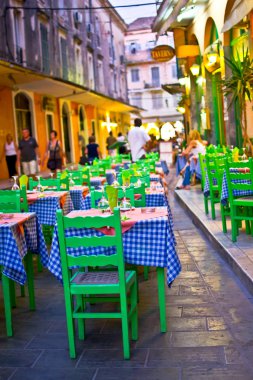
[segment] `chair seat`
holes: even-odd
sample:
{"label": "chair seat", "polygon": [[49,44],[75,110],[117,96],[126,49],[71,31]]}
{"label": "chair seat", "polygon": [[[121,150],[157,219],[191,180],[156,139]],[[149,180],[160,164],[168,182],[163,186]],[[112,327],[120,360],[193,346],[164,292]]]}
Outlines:
{"label": "chair seat", "polygon": [[[103,285],[101,284],[110,285],[118,285],[119,283],[118,272],[112,271],[105,271],[103,272],[88,272],[86,273],[82,272],[77,274],[71,282],[71,284],[80,285]],[[134,271],[126,271],[125,273],[126,281],[128,282],[133,272]]]}
{"label": "chair seat", "polygon": [[243,205],[249,203],[253,205],[253,196],[244,196],[246,197],[241,197],[236,199],[235,198],[233,202],[234,204],[235,205]]}

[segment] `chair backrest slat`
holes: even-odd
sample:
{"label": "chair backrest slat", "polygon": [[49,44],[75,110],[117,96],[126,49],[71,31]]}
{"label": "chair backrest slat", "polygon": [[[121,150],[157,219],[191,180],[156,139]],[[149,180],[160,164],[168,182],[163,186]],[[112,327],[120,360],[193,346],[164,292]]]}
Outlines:
{"label": "chair backrest slat", "polygon": [[20,190],[13,191],[11,190],[0,190],[0,212],[9,213],[21,212],[20,195]]}

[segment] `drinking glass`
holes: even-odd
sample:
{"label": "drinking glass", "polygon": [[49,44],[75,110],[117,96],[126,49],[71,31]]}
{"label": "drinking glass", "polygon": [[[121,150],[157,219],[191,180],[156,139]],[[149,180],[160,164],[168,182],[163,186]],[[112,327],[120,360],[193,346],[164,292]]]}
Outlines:
{"label": "drinking glass", "polygon": [[246,148],[245,147],[241,149],[243,149],[243,155],[241,157],[242,162],[243,161],[247,161],[248,158],[245,152]]}
{"label": "drinking glass", "polygon": [[76,184],[75,183],[72,177],[73,174],[71,173],[69,173],[69,187],[72,187]]}
{"label": "drinking glass", "polygon": [[17,184],[17,180],[18,176],[12,176],[13,180],[14,178],[14,183],[12,187],[12,189],[13,191],[18,190],[19,190],[19,186]]}
{"label": "drinking glass", "polygon": [[43,187],[40,182],[41,177],[40,176],[36,176],[37,180],[38,178],[37,192],[39,192],[39,193],[43,191]]}
{"label": "drinking glass", "polygon": [[125,190],[126,192],[126,186],[123,185],[122,188],[123,194],[123,198],[121,202],[120,203],[120,209],[127,210],[127,209],[131,209],[131,207],[132,207],[130,202],[127,200]]}
{"label": "drinking glass", "polygon": [[98,203],[98,205],[97,205],[99,209],[104,210],[109,208],[109,203],[107,199],[105,197],[104,190],[104,186],[101,186],[102,196]]}

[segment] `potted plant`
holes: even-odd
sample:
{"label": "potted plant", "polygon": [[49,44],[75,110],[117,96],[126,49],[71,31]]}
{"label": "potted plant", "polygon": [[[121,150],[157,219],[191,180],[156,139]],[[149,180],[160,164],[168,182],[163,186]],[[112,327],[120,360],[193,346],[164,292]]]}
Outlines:
{"label": "potted plant", "polygon": [[237,102],[239,106],[239,118],[243,136],[243,146],[246,147],[248,146],[252,155],[253,151],[253,146],[251,141],[248,135],[247,126],[247,117],[246,110],[247,100],[252,102],[253,96],[253,59],[251,59],[249,55],[248,48],[245,52],[244,48],[242,54],[241,58],[237,50],[235,56],[231,56],[231,58],[225,58],[228,67],[230,68],[231,72],[229,76],[221,81],[221,88],[225,96],[231,95],[231,99],[229,107]]}

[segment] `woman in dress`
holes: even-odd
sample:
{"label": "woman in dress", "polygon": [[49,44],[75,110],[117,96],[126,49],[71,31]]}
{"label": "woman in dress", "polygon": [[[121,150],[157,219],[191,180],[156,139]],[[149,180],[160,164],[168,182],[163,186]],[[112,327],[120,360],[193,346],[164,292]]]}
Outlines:
{"label": "woman in dress", "polygon": [[3,146],[2,151],[0,162],[2,162],[2,161],[5,155],[5,157],[9,175],[9,179],[10,178],[16,174],[17,174],[16,166],[17,158],[17,147],[15,143],[11,134],[7,134],[6,137],[6,141]]}
{"label": "woman in dress", "polygon": [[42,166],[43,166],[46,159],[48,158],[47,164],[47,168],[51,170],[51,171],[60,170],[62,169],[62,160],[63,154],[61,144],[59,140],[57,138],[57,132],[53,129],[50,133],[50,140],[47,145],[47,148],[44,154],[44,158],[42,162]]}

